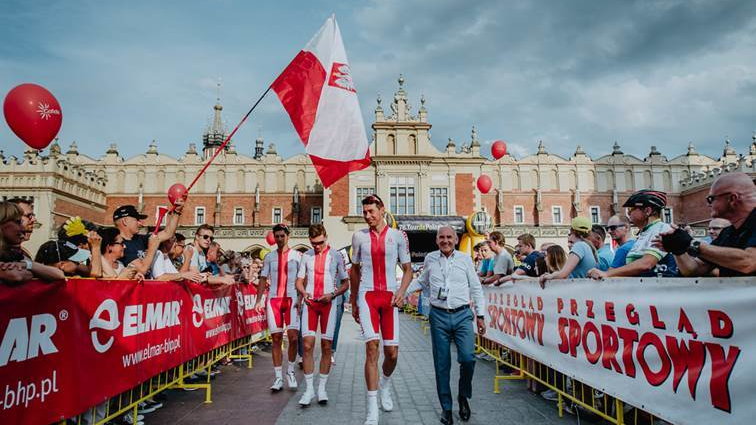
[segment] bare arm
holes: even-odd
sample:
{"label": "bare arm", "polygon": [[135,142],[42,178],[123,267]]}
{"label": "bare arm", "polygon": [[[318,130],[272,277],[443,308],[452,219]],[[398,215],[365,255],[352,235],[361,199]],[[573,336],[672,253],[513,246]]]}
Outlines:
{"label": "bare arm", "polygon": [[706,244],[700,244],[700,257],[718,266],[728,268],[749,275],[756,273],[756,247],[749,247],[744,250],[743,249],[724,247]]}
{"label": "bare arm", "polygon": [[681,254],[683,255],[675,255],[675,260],[681,274],[686,277],[691,277],[704,276],[708,275],[712,272],[713,266],[697,258],[692,257],[686,253]]}
{"label": "bare arm", "polygon": [[412,278],[412,272],[411,263],[405,263],[401,265],[403,274],[400,286],[398,290],[394,295],[394,299],[392,300],[392,304],[400,308],[404,305],[404,297],[407,290],[411,282]]}
{"label": "bare arm", "polygon": [[268,282],[267,277],[263,276],[259,276],[258,281],[256,287],[256,302],[255,307],[258,309],[263,307],[262,302],[264,298],[264,294],[267,288]]}
{"label": "bare arm", "polygon": [[55,267],[44,265],[40,263],[34,262],[33,263],[31,271],[34,277],[45,280],[50,281],[57,280],[61,280],[65,279],[65,275],[63,271]]}
{"label": "bare arm", "polygon": [[653,255],[649,254],[645,254],[643,257],[624,266],[618,268],[610,269],[605,272],[607,277],[637,276],[653,268],[658,263],[659,259]]}
{"label": "bare arm", "polygon": [[164,229],[158,233],[158,237],[161,243],[162,242],[171,238],[175,233],[179,223],[181,214],[183,210],[185,199],[177,199],[174,204],[174,210],[166,215],[166,225]]}

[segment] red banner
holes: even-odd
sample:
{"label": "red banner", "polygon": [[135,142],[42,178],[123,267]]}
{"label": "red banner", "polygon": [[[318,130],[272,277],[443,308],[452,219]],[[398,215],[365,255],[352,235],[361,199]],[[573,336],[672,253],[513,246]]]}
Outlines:
{"label": "red banner", "polygon": [[157,374],[234,340],[263,331],[266,327],[265,312],[253,310],[256,294],[254,286],[241,284],[214,288],[188,283],[149,281],[144,282],[71,279],[65,282],[47,283],[34,281],[15,287],[0,284],[0,423],[46,424],[77,415],[117,394],[129,389]]}

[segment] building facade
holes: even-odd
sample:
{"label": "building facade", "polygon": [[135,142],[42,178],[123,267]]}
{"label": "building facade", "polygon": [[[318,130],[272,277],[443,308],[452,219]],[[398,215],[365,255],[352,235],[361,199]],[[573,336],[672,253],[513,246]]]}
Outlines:
{"label": "building facade", "polygon": [[[464,233],[464,221],[471,213],[483,211],[489,215],[495,227],[510,238],[529,231],[540,241],[564,244],[571,218],[581,214],[596,223],[605,223],[611,215],[625,212],[621,205],[631,192],[647,187],[668,192],[670,205],[664,216],[666,221],[705,226],[709,216],[703,200],[712,180],[723,172],[738,170],[756,174],[756,134],[749,152],[739,156],[726,141],[722,156],[716,159],[697,153],[692,144],[684,154],[669,158],[652,146],[645,159],[625,154],[616,142],[609,153],[594,159],[579,146],[568,159],[548,152],[548,146],[539,140],[535,153],[519,159],[507,154],[498,160],[483,158],[477,130],[472,128],[469,141],[458,143],[450,139],[442,152],[431,143],[426,101],[422,97],[416,114],[412,112],[401,76],[398,88],[385,111],[380,97],[374,112],[373,135],[371,146],[372,166],[344,178],[327,189],[323,188],[308,157],[302,153],[285,159],[278,155],[274,144],[265,145],[261,138],[256,139],[252,156],[238,152],[232,140],[204,175],[195,183],[181,219],[180,231],[190,237],[197,226],[204,223],[215,225],[217,238],[227,250],[256,251],[267,246],[263,237],[273,224],[283,222],[293,227],[292,246],[307,246],[307,225],[323,221],[328,230],[330,243],[339,248],[350,244],[352,231],[365,226],[361,216],[360,199],[373,192],[384,200],[400,228],[408,232],[411,247],[419,245],[418,256],[433,246],[434,231],[441,224],[450,224]],[[56,141],[46,156],[31,150],[22,159],[1,157],[0,186],[4,195],[33,196],[41,226],[35,234],[30,249],[53,236],[55,228],[70,215],[79,215],[98,224],[110,225],[113,210],[122,204],[133,204],[149,217],[146,224],[153,224],[159,206],[167,206],[167,190],[176,181],[188,185],[225,139],[227,132],[222,123],[220,102],[213,107],[213,122],[202,135],[202,150],[191,143],[183,156],[176,158],[160,153],[154,140],[143,154],[124,159],[114,144],[98,159],[78,153],[75,141],[64,155]],[[477,178],[486,173],[494,182],[494,188],[485,195],[476,189]]]}

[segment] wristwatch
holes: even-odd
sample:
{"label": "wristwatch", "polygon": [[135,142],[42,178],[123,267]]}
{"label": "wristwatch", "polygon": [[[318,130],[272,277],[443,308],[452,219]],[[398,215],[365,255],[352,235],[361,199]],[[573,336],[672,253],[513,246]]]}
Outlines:
{"label": "wristwatch", "polygon": [[30,260],[25,258],[23,261],[25,262],[26,266],[26,270],[31,271],[33,267],[33,262]]}
{"label": "wristwatch", "polygon": [[691,243],[692,244],[688,247],[687,252],[688,254],[693,257],[698,257],[700,254],[700,249],[701,241],[696,240]]}

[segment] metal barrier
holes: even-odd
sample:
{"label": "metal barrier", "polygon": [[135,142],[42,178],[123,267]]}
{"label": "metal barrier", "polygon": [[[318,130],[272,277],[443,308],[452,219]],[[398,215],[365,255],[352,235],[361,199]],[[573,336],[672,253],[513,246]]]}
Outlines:
{"label": "metal barrier", "polygon": [[634,425],[664,423],[649,413],[625,403],[621,400],[606,394],[561,373],[537,361],[500,344],[477,334],[476,339],[476,352],[484,353],[493,358],[496,365],[493,392],[497,394],[501,393],[500,386],[500,381],[513,380],[528,380],[535,385],[539,384],[546,388],[554,391],[557,396],[558,417],[563,417],[566,410],[574,413],[576,409],[580,409],[616,425],[632,424]]}
{"label": "metal barrier", "polygon": [[[201,389],[205,391],[205,403],[212,403],[212,389],[210,369],[214,365],[225,358],[238,359],[246,359],[248,368],[253,368],[253,359],[250,348],[253,344],[271,339],[269,333],[266,331],[238,339],[230,343],[212,350],[202,355],[157,375],[135,387],[111,398],[73,419],[77,425],[103,424],[120,416],[131,412],[133,418],[137,417],[139,404],[168,389]],[[189,377],[204,370],[206,379],[204,383],[188,383],[184,381]],[[243,348],[247,348],[247,354],[240,353]],[[65,420],[60,422],[60,425],[71,423]]]}

